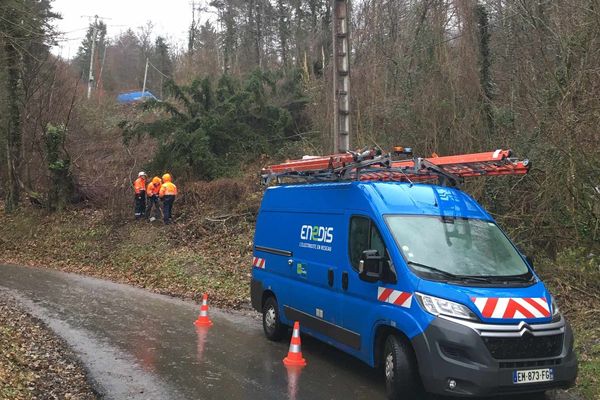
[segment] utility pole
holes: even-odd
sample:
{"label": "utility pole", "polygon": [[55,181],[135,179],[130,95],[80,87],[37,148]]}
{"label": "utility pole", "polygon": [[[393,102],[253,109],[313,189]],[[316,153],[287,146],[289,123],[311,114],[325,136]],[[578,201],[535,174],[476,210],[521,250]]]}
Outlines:
{"label": "utility pole", "polygon": [[142,100],[144,99],[146,90],[147,76],[149,64],[149,58],[147,58],[146,61],[144,77],[142,95]]}
{"label": "utility pole", "polygon": [[350,0],[332,0],[333,4],[333,64],[333,87],[334,109],[334,153],[344,153],[350,151],[350,136],[351,130],[350,107],[350,32],[349,28],[350,10]]}
{"label": "utility pole", "polygon": [[190,58],[193,56],[196,37],[197,24],[196,19],[196,13],[197,7],[196,2],[195,0],[190,3],[190,4],[192,8],[192,23],[189,31],[188,38],[188,55]]}
{"label": "utility pole", "polygon": [[102,97],[103,95],[103,84],[102,80],[104,67],[106,58],[107,46],[105,46],[103,55],[101,65],[100,64],[99,76],[96,83],[96,89],[99,93],[99,96]]}
{"label": "utility pole", "polygon": [[96,14],[93,29],[93,35],[91,48],[90,61],[89,71],[88,84],[87,99],[89,100],[91,97],[94,79],[93,74],[93,67],[94,55],[97,37],[98,31],[98,17]]}

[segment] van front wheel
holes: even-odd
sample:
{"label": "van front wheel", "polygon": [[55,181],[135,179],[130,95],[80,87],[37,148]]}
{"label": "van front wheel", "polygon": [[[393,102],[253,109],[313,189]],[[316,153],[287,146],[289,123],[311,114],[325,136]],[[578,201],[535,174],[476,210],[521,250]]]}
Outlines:
{"label": "van front wheel", "polygon": [[286,330],[284,326],[283,326],[279,317],[279,309],[277,301],[274,297],[268,297],[264,303],[262,312],[263,316],[263,328],[265,335],[269,340],[274,341],[280,341],[283,337]]}
{"label": "van front wheel", "polygon": [[416,365],[411,349],[404,342],[394,335],[387,336],[385,344],[382,361],[386,384],[386,391],[388,399],[392,400],[405,399],[421,399],[423,394],[417,372]]}

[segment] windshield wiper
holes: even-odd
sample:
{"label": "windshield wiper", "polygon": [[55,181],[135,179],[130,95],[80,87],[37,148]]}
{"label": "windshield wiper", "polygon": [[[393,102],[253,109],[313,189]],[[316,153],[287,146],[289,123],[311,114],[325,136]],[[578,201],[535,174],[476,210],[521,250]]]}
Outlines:
{"label": "windshield wiper", "polygon": [[478,282],[489,283],[493,283],[493,281],[486,277],[471,276],[465,275],[459,275],[453,274],[443,270],[413,261],[408,261],[407,264],[433,272],[444,276],[452,280]]}
{"label": "windshield wiper", "polygon": [[442,275],[448,278],[455,279],[457,278],[457,275],[447,272],[443,270],[413,261],[407,261],[407,264],[412,265],[419,268],[425,269],[432,272]]}
{"label": "windshield wiper", "polygon": [[533,274],[524,274],[522,275],[501,276],[493,277],[489,277],[495,281],[510,282],[531,282],[535,279]]}

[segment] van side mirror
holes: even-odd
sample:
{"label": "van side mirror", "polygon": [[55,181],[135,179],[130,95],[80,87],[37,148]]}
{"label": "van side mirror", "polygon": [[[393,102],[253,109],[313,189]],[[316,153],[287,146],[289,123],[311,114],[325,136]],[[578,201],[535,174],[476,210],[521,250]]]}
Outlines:
{"label": "van side mirror", "polygon": [[383,267],[384,257],[381,256],[377,250],[367,250],[362,253],[361,259],[359,263],[359,276],[361,280],[368,282],[376,282],[381,280]]}

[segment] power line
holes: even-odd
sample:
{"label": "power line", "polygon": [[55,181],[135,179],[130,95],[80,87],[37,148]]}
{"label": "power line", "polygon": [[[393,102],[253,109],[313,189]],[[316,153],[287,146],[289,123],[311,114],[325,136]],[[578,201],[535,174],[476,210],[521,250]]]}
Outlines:
{"label": "power line", "polygon": [[164,77],[168,79],[171,79],[171,77],[165,74],[156,67],[148,60],[148,64],[155,70]]}
{"label": "power line", "polygon": [[75,38],[68,38],[56,39],[53,41],[58,42],[64,42],[75,41],[79,41],[84,39],[87,37],[79,37]]}
{"label": "power line", "polygon": [[33,30],[29,29],[25,26],[23,24],[19,24],[9,20],[1,16],[0,15],[0,19],[1,19],[10,24],[20,29],[22,29],[36,36],[40,36],[40,37],[48,35],[44,31],[34,32]]}

